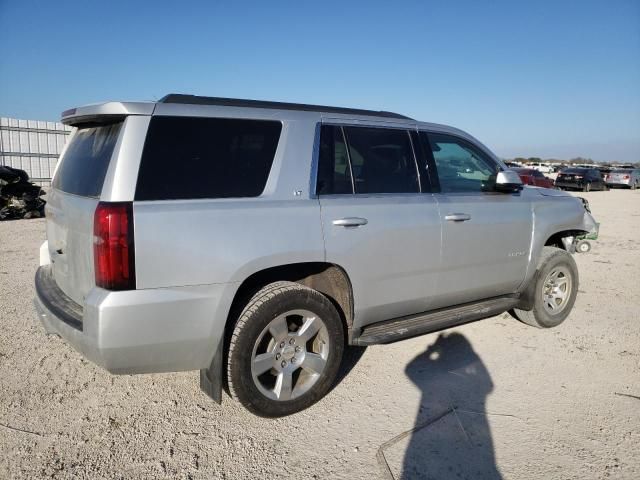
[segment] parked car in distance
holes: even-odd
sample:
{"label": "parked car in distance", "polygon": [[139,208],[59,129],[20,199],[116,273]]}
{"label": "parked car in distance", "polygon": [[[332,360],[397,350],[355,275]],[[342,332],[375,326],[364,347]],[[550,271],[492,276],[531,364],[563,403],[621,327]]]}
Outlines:
{"label": "parked car in distance", "polygon": [[65,110],[61,122],[75,127],[54,175],[47,203],[47,241],[42,245],[35,279],[36,307],[46,331],[60,335],[86,357],[114,374],[199,370],[201,390],[220,403],[224,384],[231,396],[257,415],[273,417],[295,413],[322,399],[337,379],[344,348],[394,342],[508,312],[524,323],[543,328],[558,326],[571,312],[578,290],[578,272],[573,256],[577,236],[591,232],[596,224],[585,200],[556,190],[522,187],[521,179],[478,140],[457,128],[420,122],[396,113],[321,106],[171,94],[154,103],[112,102]]}
{"label": "parked car in distance", "polygon": [[571,190],[581,190],[587,192],[593,190],[607,190],[608,188],[599,171],[594,168],[568,168],[561,171],[558,175],[555,181],[555,188]]}
{"label": "parked car in distance", "polygon": [[640,187],[640,169],[616,169],[611,171],[606,175],[605,180],[606,184],[611,188],[622,187],[629,188],[633,190]]}
{"label": "parked car in distance", "polygon": [[552,173],[553,171],[553,167],[549,165],[541,163],[532,163],[526,166],[526,168],[531,168],[543,173]]}
{"label": "parked car in distance", "polygon": [[511,170],[516,171],[525,185],[529,185],[547,188],[553,188],[554,184],[553,180],[547,177],[541,172],[537,170],[530,168],[511,168]]}
{"label": "parked car in distance", "polygon": [[510,161],[504,161],[504,163],[507,167],[512,168],[517,168],[521,167],[521,164],[516,162]]}

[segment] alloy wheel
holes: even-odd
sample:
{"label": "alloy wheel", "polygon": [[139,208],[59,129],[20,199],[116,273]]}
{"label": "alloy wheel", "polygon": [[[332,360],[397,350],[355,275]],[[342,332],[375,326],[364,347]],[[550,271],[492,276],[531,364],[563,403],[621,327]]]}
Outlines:
{"label": "alloy wheel", "polygon": [[251,374],[255,385],[261,393],[272,400],[285,401],[299,397],[309,390],[319,379],[326,366],[331,346],[327,328],[322,319],[309,310],[291,310],[277,316],[262,331],[255,343],[251,359]]}
{"label": "alloy wheel", "polygon": [[551,270],[545,279],[542,291],[543,303],[545,309],[549,315],[556,315],[563,311],[567,304],[571,293],[572,283],[572,279],[571,274],[567,268],[559,266]]}

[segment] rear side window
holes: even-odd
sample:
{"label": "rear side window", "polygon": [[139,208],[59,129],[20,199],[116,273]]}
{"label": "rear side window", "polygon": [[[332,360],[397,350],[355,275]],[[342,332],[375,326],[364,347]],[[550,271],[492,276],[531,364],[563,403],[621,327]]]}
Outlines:
{"label": "rear side window", "polygon": [[377,193],[416,193],[420,191],[416,163],[414,158],[409,134],[406,130],[360,127],[344,127],[343,130],[347,141],[350,160],[356,194]]}
{"label": "rear side window", "polygon": [[335,126],[323,125],[321,130],[317,185],[317,194],[353,194],[353,189],[350,167],[348,161],[347,153],[341,128]]}
{"label": "rear side window", "polygon": [[87,197],[100,197],[105,177],[113,151],[119,135],[123,122],[111,123],[113,124],[82,128],[78,129],[70,143],[53,180],[52,187],[71,194]]}
{"label": "rear side window", "polygon": [[153,117],[150,124],[140,165],[135,200],[195,199],[242,197],[257,197],[264,191],[281,133],[282,123],[275,121],[177,117]]}

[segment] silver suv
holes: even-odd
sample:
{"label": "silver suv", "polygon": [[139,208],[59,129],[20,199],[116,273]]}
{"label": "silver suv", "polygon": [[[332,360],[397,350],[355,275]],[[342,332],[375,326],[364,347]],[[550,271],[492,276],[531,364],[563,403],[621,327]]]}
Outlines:
{"label": "silver suv", "polygon": [[559,325],[571,311],[578,289],[578,273],[572,255],[576,237],[595,228],[586,203],[561,191],[522,186],[519,178],[482,144],[459,129],[417,121],[388,112],[171,94],[156,103],[111,102],[64,111],[61,121],[76,127],[58,165],[47,202],[47,241],[42,246],[35,280],[37,310],[47,332],[59,334],[91,361],[117,374],[200,370],[201,389],[219,403],[223,387],[254,414],[280,417],[304,409],[323,397],[334,383],[345,347],[388,343],[508,312],[523,322],[540,328]]}

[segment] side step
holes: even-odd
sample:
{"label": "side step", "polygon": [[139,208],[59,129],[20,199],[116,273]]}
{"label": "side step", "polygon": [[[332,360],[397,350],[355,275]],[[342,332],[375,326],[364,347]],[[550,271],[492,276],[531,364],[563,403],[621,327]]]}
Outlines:
{"label": "side step", "polygon": [[385,344],[441,330],[463,324],[491,317],[504,312],[516,306],[519,302],[518,296],[507,296],[497,297],[479,302],[469,303],[408,316],[388,320],[365,326],[359,336],[352,338],[352,344],[362,346],[378,344]]}

